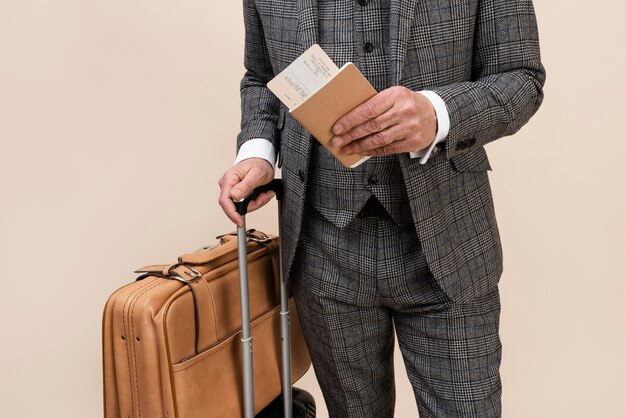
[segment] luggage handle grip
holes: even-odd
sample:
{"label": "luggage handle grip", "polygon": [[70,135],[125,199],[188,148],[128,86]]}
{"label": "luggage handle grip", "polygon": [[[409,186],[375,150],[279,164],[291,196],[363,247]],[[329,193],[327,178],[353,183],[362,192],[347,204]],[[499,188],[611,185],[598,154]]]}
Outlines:
{"label": "luggage handle grip", "polygon": [[237,213],[243,216],[247,214],[248,205],[251,201],[255,199],[262,193],[269,191],[275,192],[277,201],[282,201],[284,190],[283,183],[282,179],[275,179],[270,182],[264,185],[258,187],[253,190],[248,196],[243,199],[239,201],[234,202]]}

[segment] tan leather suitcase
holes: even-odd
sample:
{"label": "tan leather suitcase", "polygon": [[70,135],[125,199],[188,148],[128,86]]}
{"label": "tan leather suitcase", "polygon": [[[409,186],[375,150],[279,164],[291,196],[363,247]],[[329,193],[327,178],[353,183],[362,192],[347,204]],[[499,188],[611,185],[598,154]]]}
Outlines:
{"label": "tan leather suitcase", "polygon": [[[222,236],[219,245],[181,256],[176,264],[149,266],[136,271],[141,274],[138,280],[119,289],[109,299],[104,310],[103,325],[104,418],[147,418],[164,417],[181,418],[240,417],[243,413],[242,397],[241,316],[236,236]],[[278,239],[251,229],[247,241],[249,276],[251,331],[254,342],[254,403],[256,414],[281,394],[280,316]],[[288,304],[294,313],[291,317],[292,383],[300,378],[311,364],[291,297]]]}

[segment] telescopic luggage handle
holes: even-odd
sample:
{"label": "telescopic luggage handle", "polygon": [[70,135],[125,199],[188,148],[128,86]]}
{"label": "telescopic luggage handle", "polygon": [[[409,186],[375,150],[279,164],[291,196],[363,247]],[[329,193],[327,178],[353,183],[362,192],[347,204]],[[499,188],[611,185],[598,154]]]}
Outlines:
{"label": "telescopic luggage handle", "polygon": [[269,191],[275,192],[277,201],[281,201],[283,197],[284,189],[282,179],[275,179],[270,182],[262,186],[260,186],[254,189],[251,194],[250,194],[243,199],[239,201],[234,202],[236,210],[240,215],[245,216],[247,213],[248,204],[255,199],[262,193]]}
{"label": "telescopic luggage handle", "polygon": [[[252,193],[243,199],[234,203],[237,211],[243,218],[242,227],[237,227],[239,269],[240,275],[242,325],[242,345],[244,404],[244,418],[254,418],[254,391],[252,345],[252,340],[250,326],[250,313],[248,279],[247,247],[246,240],[247,236],[245,218],[249,203],[258,197],[262,192],[274,191],[279,202],[278,207],[279,223],[281,215],[281,202],[284,192],[284,187],[281,179],[275,179],[267,184],[254,189]],[[279,262],[280,268],[281,328],[282,390],[285,418],[291,418],[293,414],[293,402],[291,382],[291,340],[290,317],[288,302],[289,298],[287,280],[283,277],[282,262]],[[279,239],[279,257],[282,261],[282,245]]]}

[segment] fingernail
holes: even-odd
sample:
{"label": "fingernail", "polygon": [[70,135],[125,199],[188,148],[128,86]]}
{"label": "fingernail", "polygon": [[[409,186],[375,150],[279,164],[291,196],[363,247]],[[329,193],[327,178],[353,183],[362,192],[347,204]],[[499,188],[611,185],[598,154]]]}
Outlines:
{"label": "fingernail", "polygon": [[332,141],[334,146],[337,147],[341,147],[343,144],[343,138],[339,136],[336,136]]}
{"label": "fingernail", "polygon": [[343,129],[341,125],[340,124],[336,124],[335,126],[334,124],[333,130],[334,134],[338,135],[342,133],[343,133]]}
{"label": "fingernail", "polygon": [[344,154],[348,155],[352,154],[352,149],[348,147],[347,147],[343,149]]}

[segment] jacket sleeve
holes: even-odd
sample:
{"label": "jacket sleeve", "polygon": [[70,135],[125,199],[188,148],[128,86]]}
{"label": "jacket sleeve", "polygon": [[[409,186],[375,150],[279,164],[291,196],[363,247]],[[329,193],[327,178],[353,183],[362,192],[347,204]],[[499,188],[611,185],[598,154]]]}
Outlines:
{"label": "jacket sleeve", "polygon": [[542,102],[545,71],[541,63],[536,18],[531,0],[480,0],[478,6],[474,42],[471,81],[455,83],[449,85],[432,88],[445,102],[450,116],[450,129],[446,145],[447,159],[482,146],[491,141],[517,132],[531,117],[537,110]]}
{"label": "jacket sleeve", "polygon": [[244,0],[243,5],[245,33],[244,65],[246,70],[240,85],[241,101],[241,130],[237,138],[237,151],[246,142],[255,138],[262,138],[271,142],[275,150],[279,150],[278,137],[276,131],[279,115],[279,101],[266,86],[267,82],[273,78],[274,74],[267,51],[262,23],[257,12],[254,0]]}

